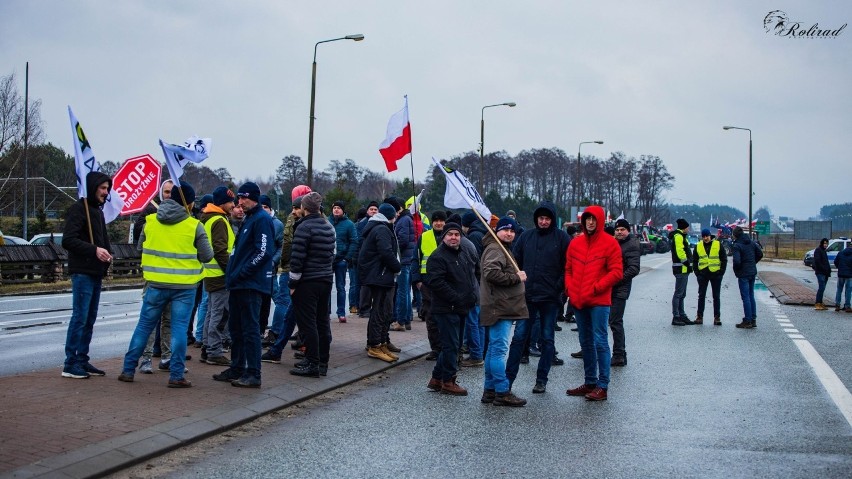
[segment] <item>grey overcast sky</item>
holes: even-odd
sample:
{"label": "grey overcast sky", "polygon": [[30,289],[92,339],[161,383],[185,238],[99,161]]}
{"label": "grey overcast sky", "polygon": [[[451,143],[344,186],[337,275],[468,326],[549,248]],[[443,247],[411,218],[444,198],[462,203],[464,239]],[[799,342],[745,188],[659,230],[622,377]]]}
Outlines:
{"label": "grey overcast sky", "polygon": [[[725,204],[748,210],[748,132],[722,130],[723,124],[752,128],[754,143],[754,209],[767,204],[774,214],[806,218],[817,214],[820,205],[852,201],[849,140],[852,129],[852,27],[833,38],[783,38],[763,29],[769,11],[783,10],[791,22],[833,30],[852,20],[852,1],[721,0],[709,2],[659,1],[427,1],[114,1],[2,0],[0,4],[0,76],[16,72],[22,93],[25,63],[30,63],[30,96],[41,99],[47,140],[72,152],[67,105],[71,106],[83,126],[99,160],[119,161],[147,152],[162,160],[157,139],[180,143],[193,134],[214,138],[208,167],[227,167],[237,179],[270,176],[285,155],[296,154],[306,160],[312,56],[315,42],[357,33],[367,36],[363,42],[341,41],[319,45],[314,168],[323,170],[332,159],[350,159],[375,171],[385,171],[378,149],[390,115],[402,107],[404,93],[409,95],[416,179],[423,180],[432,156],[443,158],[478,148],[481,107],[512,100],[518,107],[486,109],[485,152],[504,150],[513,155],[525,149],[557,147],[574,156],[580,141],[604,139],[605,145],[583,145],[583,152],[604,158],[616,150],[637,157],[646,153],[660,156],[677,180],[667,197],[672,203]],[[407,165],[389,176],[398,180],[411,175]]]}

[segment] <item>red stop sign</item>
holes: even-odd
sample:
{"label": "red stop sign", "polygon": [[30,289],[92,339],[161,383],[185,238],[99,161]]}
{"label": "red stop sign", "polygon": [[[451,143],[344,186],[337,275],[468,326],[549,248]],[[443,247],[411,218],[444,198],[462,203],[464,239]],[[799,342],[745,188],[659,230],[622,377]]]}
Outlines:
{"label": "red stop sign", "polygon": [[147,154],[126,160],[113,177],[113,188],[124,201],[124,207],[121,212],[122,215],[132,214],[143,210],[150,200],[158,194],[161,176],[161,165],[151,156]]}

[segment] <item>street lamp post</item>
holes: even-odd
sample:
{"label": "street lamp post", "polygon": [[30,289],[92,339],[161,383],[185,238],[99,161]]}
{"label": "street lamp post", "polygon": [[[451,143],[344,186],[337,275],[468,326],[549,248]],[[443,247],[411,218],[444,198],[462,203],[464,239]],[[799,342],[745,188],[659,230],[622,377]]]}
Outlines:
{"label": "street lamp post", "polygon": [[312,187],[313,165],[313,141],[315,112],[315,101],[316,79],[317,64],[316,59],[318,44],[342,40],[349,40],[360,41],[364,39],[364,34],[354,34],[338,38],[320,41],[315,44],[312,68],[311,96],[310,103],[309,138],[307,164],[307,185]]}
{"label": "street lamp post", "polygon": [[580,142],[578,146],[577,164],[577,168],[576,173],[574,184],[574,206],[577,206],[579,210],[579,183],[581,160],[581,146],[584,144],[603,144],[604,142],[600,140],[594,141],[588,141]]}
{"label": "street lamp post", "polygon": [[480,154],[479,183],[478,186],[481,191],[481,194],[485,194],[483,183],[483,175],[484,153],[484,110],[487,108],[502,106],[515,107],[517,103],[513,102],[506,102],[502,103],[490,105],[482,107],[481,112],[481,131]]}
{"label": "street lamp post", "polygon": [[752,165],[753,165],[752,156],[752,134],[751,129],[747,128],[731,126],[723,126],[723,130],[730,130],[732,129],[749,131],[749,166],[748,207],[748,220],[749,236],[752,237],[752,214],[753,186]]}

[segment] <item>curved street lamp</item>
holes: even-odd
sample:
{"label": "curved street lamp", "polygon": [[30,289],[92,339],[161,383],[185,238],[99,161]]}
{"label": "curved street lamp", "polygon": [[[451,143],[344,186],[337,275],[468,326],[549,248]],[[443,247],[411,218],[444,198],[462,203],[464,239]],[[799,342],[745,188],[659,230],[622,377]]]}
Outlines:
{"label": "curved street lamp", "polygon": [[581,146],[584,144],[604,144],[604,142],[600,140],[594,141],[588,141],[580,142],[578,146],[577,165],[576,175],[574,185],[574,206],[578,206],[577,207],[579,211],[579,182],[580,172]]}
{"label": "curved street lamp", "polygon": [[319,44],[342,40],[346,40],[361,41],[365,38],[363,34],[355,34],[337,38],[320,41],[315,44],[312,68],[311,96],[310,103],[309,138],[307,164],[307,185],[312,187],[313,167],[313,141],[315,112],[315,99],[316,81],[317,61],[316,63],[317,48]]}
{"label": "curved street lamp", "polygon": [[744,130],[749,132],[749,178],[748,197],[749,195],[748,204],[748,219],[749,237],[752,237],[752,201],[753,197],[752,176],[752,134],[751,129],[747,128],[732,126],[723,126],[723,130],[729,130],[733,129],[740,130]]}
{"label": "curved street lamp", "polygon": [[502,106],[515,107],[517,103],[513,102],[505,102],[503,103],[489,105],[482,107],[481,112],[481,132],[480,155],[479,181],[477,186],[481,190],[480,194],[484,195],[485,193],[483,186],[483,175],[484,153],[484,110],[487,108]]}

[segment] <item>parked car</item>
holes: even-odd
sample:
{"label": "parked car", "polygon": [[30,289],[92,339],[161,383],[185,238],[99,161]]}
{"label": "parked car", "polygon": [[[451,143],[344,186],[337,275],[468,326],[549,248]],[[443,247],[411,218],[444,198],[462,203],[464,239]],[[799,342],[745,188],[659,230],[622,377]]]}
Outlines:
{"label": "parked car", "polygon": [[6,245],[29,245],[29,242],[23,238],[15,236],[5,235],[3,237]]}
{"label": "parked car", "polygon": [[701,241],[701,237],[697,234],[696,234],[691,233],[687,235],[687,239],[689,244],[691,248],[693,248]]}
{"label": "parked car", "polygon": [[[837,269],[834,265],[834,260],[838,253],[840,251],[847,247],[851,240],[846,237],[841,237],[829,240],[829,244],[826,250],[829,262],[832,268]],[[805,266],[812,267],[815,248],[805,253],[803,261]]]}
{"label": "parked car", "polygon": [[35,245],[43,244],[47,244],[51,241],[60,247],[62,242],[63,237],[63,233],[47,233],[43,234],[38,234],[32,237],[29,243]]}

